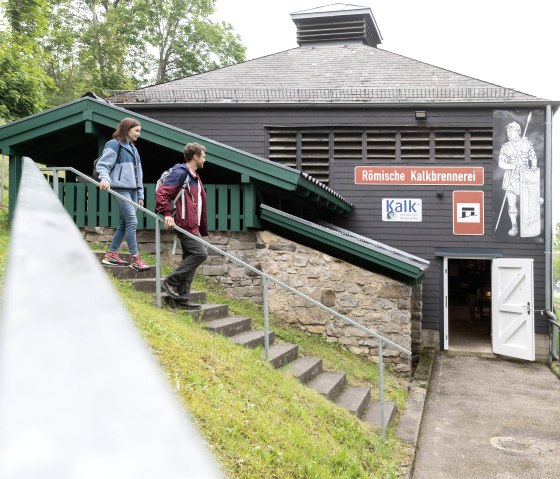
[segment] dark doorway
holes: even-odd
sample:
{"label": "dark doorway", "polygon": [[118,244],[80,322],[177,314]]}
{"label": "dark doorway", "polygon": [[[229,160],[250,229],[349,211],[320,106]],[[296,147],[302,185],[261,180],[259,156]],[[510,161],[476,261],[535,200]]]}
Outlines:
{"label": "dark doorway", "polygon": [[475,259],[462,259],[449,258],[448,263],[448,288],[449,293],[448,314],[448,349],[462,351],[491,352],[491,278],[492,264],[491,260]]}

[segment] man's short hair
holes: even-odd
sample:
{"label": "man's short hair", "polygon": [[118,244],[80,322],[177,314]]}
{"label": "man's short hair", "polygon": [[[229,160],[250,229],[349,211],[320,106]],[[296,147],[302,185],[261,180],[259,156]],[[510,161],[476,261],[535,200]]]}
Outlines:
{"label": "man's short hair", "polygon": [[506,130],[514,129],[518,131],[522,131],[521,130],[519,123],[518,123],[514,121],[507,125]]}
{"label": "man's short hair", "polygon": [[205,146],[197,143],[188,143],[184,148],[184,152],[183,150],[185,161],[188,162],[195,156],[200,155],[203,151],[207,151],[206,150]]}

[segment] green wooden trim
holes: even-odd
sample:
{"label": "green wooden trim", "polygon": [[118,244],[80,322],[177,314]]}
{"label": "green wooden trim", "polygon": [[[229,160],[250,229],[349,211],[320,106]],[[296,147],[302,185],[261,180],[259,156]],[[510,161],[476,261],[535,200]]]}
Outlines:
{"label": "green wooden trim", "polygon": [[75,202],[76,206],[75,215],[75,221],[77,226],[81,228],[86,225],[86,187],[85,183],[81,182],[79,183],[74,183],[76,188],[75,193]]}
{"label": "green wooden trim", "polygon": [[243,214],[245,229],[254,228],[261,228],[261,223],[257,216],[257,201],[258,191],[253,183],[244,185],[243,190]]}
{"label": "green wooden trim", "polygon": [[99,201],[98,192],[98,188],[94,185],[90,183],[86,184],[87,197],[87,224],[96,226],[98,218],[97,215],[98,208],[97,207]]}
{"label": "green wooden trim", "polygon": [[[155,212],[155,184],[144,184],[144,207],[149,210]],[[155,229],[156,220],[150,216],[143,213],[144,219],[144,227],[147,229]]]}
{"label": "green wooden trim", "polygon": [[241,225],[242,221],[241,208],[242,195],[239,185],[229,185],[228,189],[230,194],[229,209],[229,215],[230,231],[241,231]]}
{"label": "green wooden trim", "polygon": [[293,233],[301,235],[321,244],[334,248],[359,260],[366,268],[371,267],[379,269],[408,283],[417,284],[421,283],[423,276],[423,270],[415,265],[405,262],[391,256],[386,255],[381,251],[377,251],[324,230],[298,218],[279,211],[275,211],[266,205],[261,205],[260,218]]}
{"label": "green wooden trim", "polygon": [[[185,144],[195,141],[205,145],[207,149],[206,157],[209,162],[242,175],[243,182],[256,181],[291,192],[303,194],[308,190],[313,192],[329,209],[345,216],[352,211],[352,207],[331,190],[316,184],[298,171],[268,160],[219,143],[141,115],[89,97],[85,97],[69,103],[0,127],[0,147],[3,151],[13,147],[23,151],[26,143],[39,141],[47,136],[55,133],[59,135],[73,125],[84,124],[84,134],[98,134],[100,125],[113,129],[123,117],[128,116],[138,119],[142,124],[142,140],[155,143],[163,147],[182,153]],[[73,132],[71,139],[76,139]],[[65,144],[59,140],[58,144]]]}
{"label": "green wooden trim", "polygon": [[116,229],[119,225],[120,219],[120,208],[119,210],[117,199],[112,195],[110,195],[110,210],[109,215],[110,221],[109,226]]}
{"label": "green wooden trim", "polygon": [[12,156],[10,159],[8,168],[10,181],[9,182],[8,199],[9,203],[8,208],[8,218],[12,222],[16,204],[17,193],[19,188],[19,184],[21,180],[22,172],[22,166],[23,164],[21,156]]}
{"label": "green wooden trim", "polygon": [[209,231],[215,231],[217,222],[216,215],[216,189],[215,185],[205,185],[205,187],[207,198],[207,222]]}
{"label": "green wooden trim", "polygon": [[74,194],[75,190],[75,184],[65,183],[59,182],[59,190],[62,202],[66,210],[70,215],[76,222],[76,213],[75,198]]}
{"label": "green wooden trim", "polygon": [[217,185],[218,201],[217,199],[218,222],[218,231],[228,231],[228,185]]}
{"label": "green wooden trim", "polygon": [[98,191],[99,195],[98,202],[99,200],[99,205],[98,209],[99,213],[98,224],[96,225],[104,227],[109,226],[109,193],[106,191]]}

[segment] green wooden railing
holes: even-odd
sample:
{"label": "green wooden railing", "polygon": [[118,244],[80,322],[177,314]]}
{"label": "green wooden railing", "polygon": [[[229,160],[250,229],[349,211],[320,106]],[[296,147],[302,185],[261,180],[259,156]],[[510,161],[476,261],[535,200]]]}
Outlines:
{"label": "green wooden railing", "polygon": [[[211,184],[205,186],[207,197],[207,215],[209,231],[246,231],[250,228],[259,226],[256,214],[255,190],[252,184],[229,185]],[[110,227],[117,228],[119,221],[119,211],[115,197],[110,195],[107,191],[100,190],[96,185],[83,182],[63,182],[59,179],[58,197],[78,227],[93,226]],[[155,212],[155,184],[145,184],[145,208]],[[137,209],[138,229],[155,229],[155,219]]]}

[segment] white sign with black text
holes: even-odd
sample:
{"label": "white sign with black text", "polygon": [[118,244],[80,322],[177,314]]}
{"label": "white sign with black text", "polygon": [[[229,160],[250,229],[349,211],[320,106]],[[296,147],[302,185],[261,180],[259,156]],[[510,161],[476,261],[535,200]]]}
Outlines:
{"label": "white sign with black text", "polygon": [[382,201],[382,221],[405,222],[422,222],[422,199],[392,198],[384,198]]}

